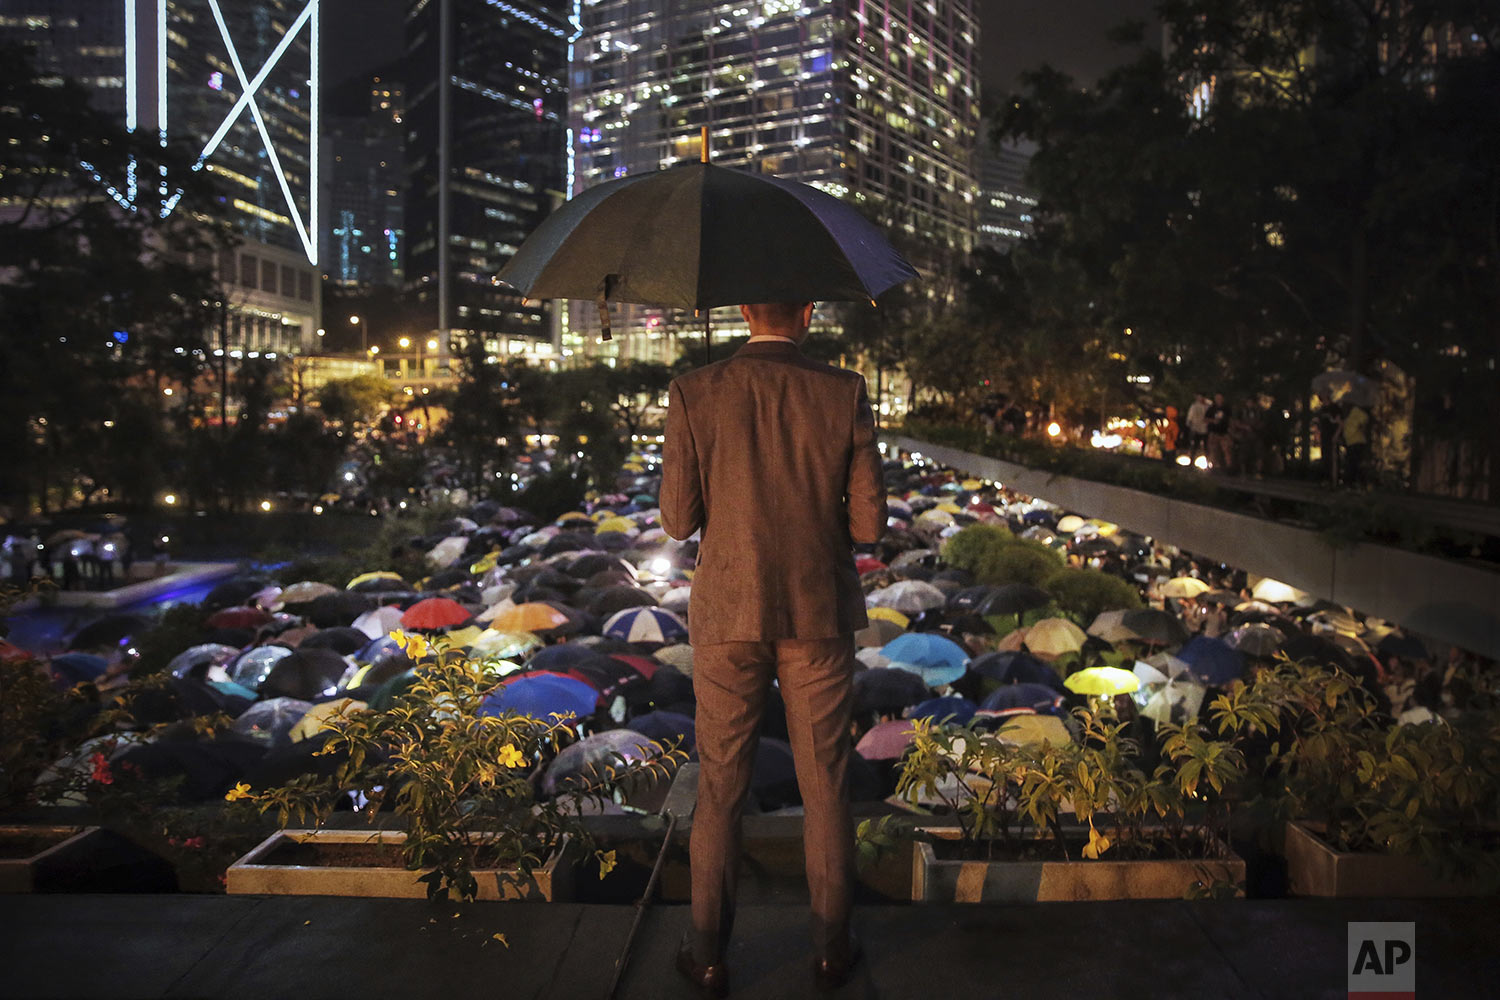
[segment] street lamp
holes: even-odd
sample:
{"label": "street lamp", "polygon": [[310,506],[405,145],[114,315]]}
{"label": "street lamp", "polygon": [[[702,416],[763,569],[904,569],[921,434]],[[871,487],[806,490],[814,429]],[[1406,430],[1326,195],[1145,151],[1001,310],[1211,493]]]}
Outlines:
{"label": "street lamp", "polygon": [[362,351],[368,354],[368,328],[367,324],[362,324],[360,315],[349,315],[349,324],[359,327],[361,338],[361,343]]}
{"label": "street lamp", "polygon": [[411,346],[411,341],[409,337],[404,336],[398,339],[398,344],[402,351],[399,369],[401,377],[405,378],[407,374],[409,358],[407,357],[406,353]]}

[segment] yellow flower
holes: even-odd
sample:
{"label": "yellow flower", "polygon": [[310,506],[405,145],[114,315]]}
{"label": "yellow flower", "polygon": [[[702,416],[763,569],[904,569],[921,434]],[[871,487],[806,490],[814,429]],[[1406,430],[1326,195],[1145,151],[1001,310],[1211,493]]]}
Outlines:
{"label": "yellow flower", "polygon": [[513,744],[507,744],[499,751],[499,760],[501,764],[507,767],[519,767],[525,764],[526,758]]}
{"label": "yellow flower", "polygon": [[236,784],[225,796],[226,801],[236,801],[253,797],[251,790],[251,786],[247,783],[240,782]]}
{"label": "yellow flower", "polygon": [[417,634],[409,634],[398,630],[390,632],[390,637],[411,659],[419,659],[427,654],[429,645],[425,637]]}
{"label": "yellow flower", "polygon": [[605,852],[598,852],[597,855],[599,863],[600,872],[599,876],[601,880],[613,871],[616,866],[616,850],[612,850]]}

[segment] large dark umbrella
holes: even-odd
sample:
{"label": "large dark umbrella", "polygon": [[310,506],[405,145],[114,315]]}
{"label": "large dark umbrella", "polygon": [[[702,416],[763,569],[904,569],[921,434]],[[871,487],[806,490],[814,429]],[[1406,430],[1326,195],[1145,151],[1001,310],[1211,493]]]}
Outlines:
{"label": "large dark umbrella", "polygon": [[587,603],[586,608],[588,612],[600,618],[608,618],[617,612],[630,607],[650,607],[659,605],[657,600],[645,590],[631,586],[614,586],[599,592]]}
{"label": "large dark umbrella", "polygon": [[1121,620],[1121,626],[1143,642],[1164,645],[1176,645],[1186,642],[1189,637],[1187,629],[1177,617],[1169,613],[1156,609],[1146,608],[1126,611]]}
{"label": "large dark umbrella", "polygon": [[236,577],[218,584],[210,590],[201,603],[204,607],[213,610],[244,604],[255,594],[271,582],[263,577]]}
{"label": "large dark umbrella", "polygon": [[876,228],[847,203],[802,183],[699,163],[633,176],[591,187],[553,213],[523,244],[497,277],[532,299],[570,298],[658,305],[697,310],[749,302],[867,301],[918,275]]}
{"label": "large dark umbrella", "polygon": [[973,673],[1001,684],[1037,684],[1047,686],[1061,693],[1064,689],[1063,681],[1054,669],[1031,654],[1017,651],[985,654],[970,661],[968,668]]}
{"label": "large dark umbrella", "polygon": [[348,664],[343,657],[329,649],[299,649],[275,663],[266,679],[258,689],[264,697],[288,697],[305,700],[315,700],[334,687],[348,668]]}
{"label": "large dark umbrella", "polygon": [[1036,587],[1022,583],[1012,583],[997,588],[972,610],[982,615],[1014,614],[1019,615],[1026,611],[1046,606],[1051,600],[1050,595]]}
{"label": "large dark umbrella", "polygon": [[569,563],[566,570],[567,574],[577,579],[586,581],[595,574],[605,571],[610,571],[629,574],[633,580],[634,575],[629,566],[620,558],[600,552],[590,552],[580,556]]}
{"label": "large dark umbrella", "polygon": [[330,649],[341,655],[353,655],[370,644],[370,639],[363,631],[347,626],[322,629],[302,640],[296,647],[301,650],[318,649]]}
{"label": "large dark umbrella", "polygon": [[986,712],[1003,712],[1021,709],[1043,712],[1055,711],[1062,697],[1060,693],[1047,685],[1022,683],[1003,685],[992,692],[980,703],[979,710]]}
{"label": "large dark umbrella", "polygon": [[310,602],[304,610],[304,616],[313,624],[321,628],[326,628],[349,625],[355,618],[377,606],[377,600],[365,593],[357,591],[346,591],[319,597]]}
{"label": "large dark umbrella", "polygon": [[265,756],[266,745],[238,735],[223,735],[209,740],[168,739],[132,748],[120,757],[120,764],[128,763],[139,769],[147,779],[160,779],[183,778],[177,790],[180,801],[188,802],[209,802],[219,800]]}
{"label": "large dark umbrella", "polygon": [[150,624],[144,616],[129,614],[110,614],[80,629],[68,642],[69,648],[75,650],[85,650],[114,647],[126,639],[145,631]]}
{"label": "large dark umbrella", "polygon": [[856,714],[868,712],[899,715],[908,707],[932,698],[932,691],[916,674],[903,670],[883,668],[860,671],[855,674],[853,680],[853,709]]}

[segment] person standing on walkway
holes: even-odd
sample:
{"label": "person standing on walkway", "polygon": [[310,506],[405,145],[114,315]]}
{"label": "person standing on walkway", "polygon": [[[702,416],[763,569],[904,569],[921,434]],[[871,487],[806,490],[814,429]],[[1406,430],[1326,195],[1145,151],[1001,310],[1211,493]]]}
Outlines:
{"label": "person standing on walkway", "polygon": [[1207,434],[1206,416],[1209,404],[1208,398],[1201,393],[1197,393],[1187,411],[1185,418],[1188,439],[1184,442],[1184,450],[1193,458],[1206,454]]}
{"label": "person standing on walkway", "polygon": [[1370,415],[1365,408],[1352,401],[1346,406],[1337,434],[1343,446],[1343,467],[1342,486],[1361,487],[1364,483],[1370,450],[1369,437]]}
{"label": "person standing on walkway", "polygon": [[886,524],[886,504],[873,420],[862,375],[810,361],[799,351],[814,309],[811,303],[772,303],[741,306],[752,337],[733,357],[681,376],[670,384],[660,500],[664,531],[680,540],[702,531],[689,611],[700,771],[690,848],[693,934],[679,948],[676,968],[704,994],[723,997],[728,991],[727,951],[734,915],[741,826],[767,693],[774,678],[780,686],[804,809],[804,854],[811,901],[815,982],[832,989],[848,979],[861,951],[851,931],[854,836],[847,795],[854,656],[852,633],[868,624],[851,546],[878,541]]}
{"label": "person standing on walkway", "polygon": [[1230,434],[1231,412],[1223,393],[1215,393],[1213,403],[1208,407],[1205,416],[1208,446],[1207,451],[1208,461],[1215,470],[1225,475],[1232,471],[1232,440]]}

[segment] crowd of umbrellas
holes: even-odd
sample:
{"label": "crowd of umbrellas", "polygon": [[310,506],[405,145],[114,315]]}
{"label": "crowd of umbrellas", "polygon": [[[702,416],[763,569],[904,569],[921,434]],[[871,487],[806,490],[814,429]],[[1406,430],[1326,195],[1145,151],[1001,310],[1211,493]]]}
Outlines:
{"label": "crowd of umbrellas", "polygon": [[[179,777],[186,801],[212,801],[239,782],[263,788],[330,765],[316,753],[335,714],[387,708],[416,682],[411,636],[485,662],[493,685],[480,711],[567,719],[582,738],[547,766],[539,789],[545,794],[606,753],[645,756],[652,740],[678,740],[691,753],[694,743],[693,653],[687,612],[697,543],[673,541],[660,528],[651,455],[635,455],[611,493],[544,524],[528,513],[484,501],[409,544],[420,550],[432,573],[416,581],[377,566],[342,585],[244,575],[221,582],[206,598],[202,634],[170,661],[165,684],[136,697],[132,707],[141,726],[223,712],[234,718],[230,732],[204,737],[177,726],[117,742],[109,752],[152,777]],[[856,634],[854,798],[887,798],[915,716],[988,726],[1017,742],[1071,739],[1069,708],[1093,697],[1129,696],[1142,719],[1179,722],[1194,717],[1212,693],[1276,656],[1312,660],[1346,669],[1379,696],[1382,661],[1428,659],[1423,644],[1387,625],[1265,579],[1254,582],[1108,524],[937,469],[891,459],[884,464],[891,520],[885,538],[857,555],[870,623]],[[1084,623],[1055,611],[1048,592],[1025,583],[985,586],[941,558],[944,540],[975,523],[994,523],[1135,583],[1146,606],[1105,612]],[[755,806],[768,811],[800,805],[783,708],[773,689],[763,722],[752,783]],[[84,630],[49,665],[58,686],[108,682],[111,662],[96,650],[128,645],[145,626],[109,619]],[[98,746],[85,745],[60,766],[84,766]]]}

